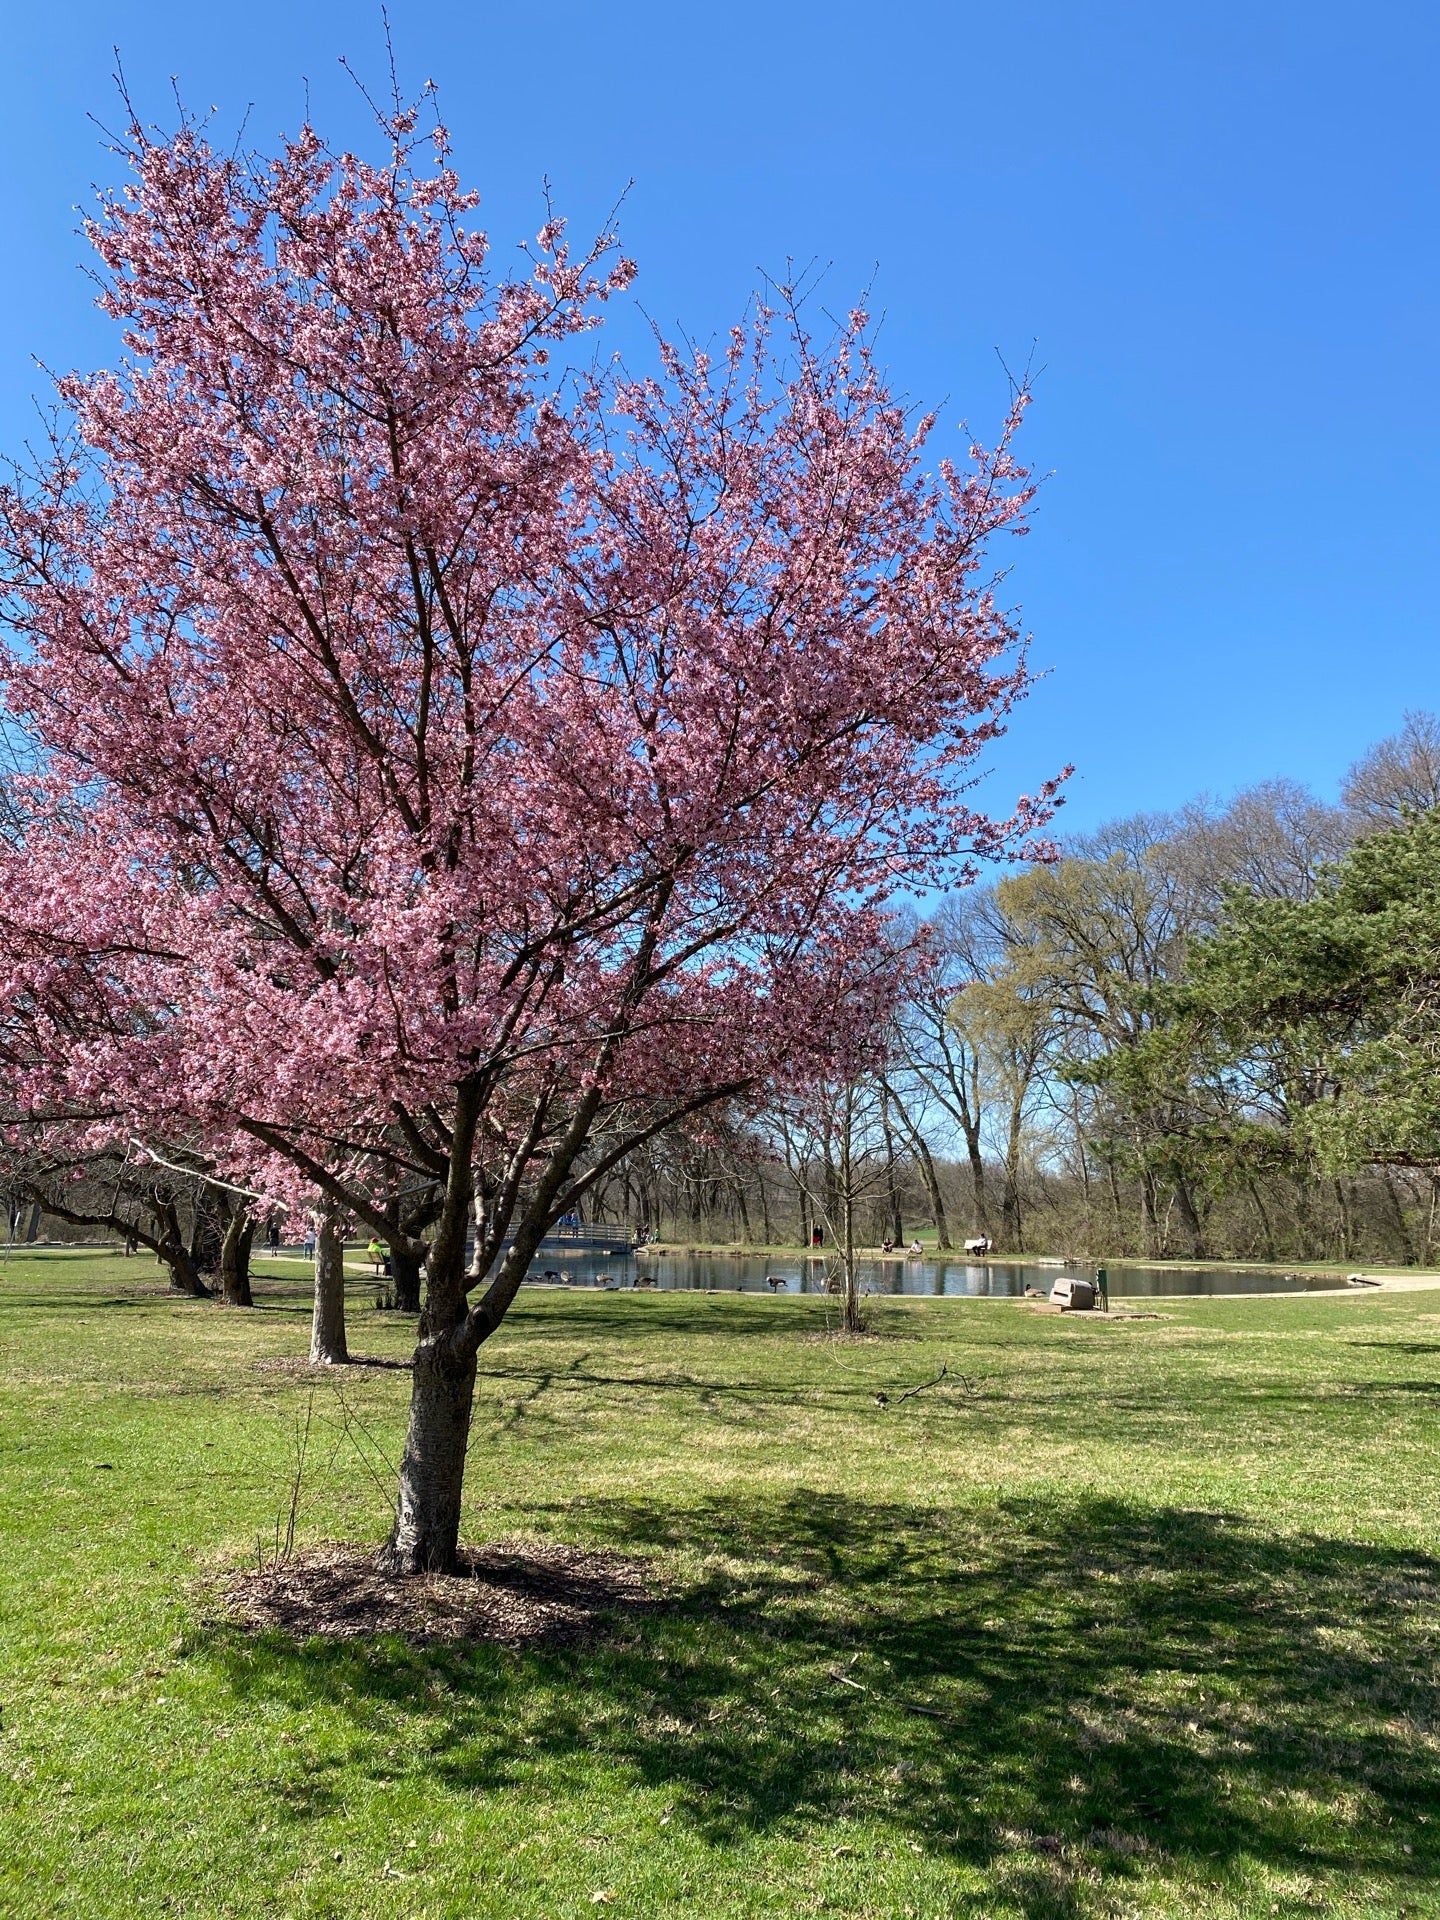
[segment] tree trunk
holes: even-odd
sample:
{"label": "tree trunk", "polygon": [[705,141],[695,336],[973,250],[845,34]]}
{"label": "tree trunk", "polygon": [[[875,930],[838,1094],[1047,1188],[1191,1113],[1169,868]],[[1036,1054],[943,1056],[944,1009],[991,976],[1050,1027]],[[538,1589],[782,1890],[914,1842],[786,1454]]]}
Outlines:
{"label": "tree trunk", "polygon": [[1342,1261],[1350,1258],[1353,1235],[1349,1198],[1343,1179],[1336,1177],[1332,1183],[1338,1210],[1338,1227],[1340,1254]]}
{"label": "tree trunk", "polygon": [[309,1361],[313,1365],[349,1364],[345,1322],[343,1244],[333,1212],[326,1204],[317,1231],[314,1276],[314,1303]]}
{"label": "tree trunk", "polygon": [[179,1240],[163,1242],[158,1255],[169,1272],[169,1283],[172,1289],[189,1297],[205,1299],[212,1297],[212,1291],[203,1280],[187,1247]]}
{"label": "tree trunk", "polygon": [[422,1259],[408,1248],[402,1248],[392,1243],[390,1251],[396,1310],[417,1315],[421,1307]]}
{"label": "tree trunk", "polygon": [[1124,1229],[1122,1206],[1117,1173],[1113,1159],[1106,1159],[1106,1168],[1111,1201],[1116,1250],[1123,1251],[1128,1238]]}
{"label": "tree trunk", "polygon": [[1091,1177],[1077,1089],[1072,1097],[1072,1120],[1087,1223],[1089,1224],[1091,1209]]}
{"label": "tree trunk", "polygon": [[904,1221],[893,1150],[887,1140],[887,1204],[889,1235],[893,1245],[902,1245],[905,1240]]}
{"label": "tree trunk", "polygon": [[[395,1573],[456,1572],[466,1454],[476,1373],[476,1345],[464,1340],[469,1309],[466,1274],[467,1242],[476,1197],[471,1164],[479,1115],[478,1094],[468,1085],[458,1092],[444,1200],[427,1255],[426,1303],[412,1364],[412,1395],[392,1529],[378,1560],[382,1568]],[[540,1222],[531,1222],[533,1232],[518,1234],[509,1255],[522,1273],[539,1241]]]}
{"label": "tree trunk", "polygon": [[[918,1134],[915,1143],[915,1154],[927,1195],[937,1235],[937,1250],[952,1251],[952,1243],[938,1177],[928,1145]],[[897,1236],[897,1244],[903,1236]]]}
{"label": "tree trunk", "polygon": [[1188,1184],[1183,1177],[1177,1177],[1174,1182],[1175,1197],[1190,1257],[1198,1259],[1205,1259],[1205,1251],[1202,1226]]}
{"label": "tree trunk", "polygon": [[395,1521],[380,1563],[390,1571],[407,1573],[456,1572],[465,1464],[477,1366],[475,1353],[457,1357],[448,1339],[422,1340],[415,1353],[409,1426],[401,1466]]}
{"label": "tree trunk", "polygon": [[[911,1119],[902,1101],[887,1087],[887,1095],[909,1151],[920,1171],[937,1236],[937,1249],[942,1252],[952,1250],[943,1201],[930,1149],[919,1126]],[[894,1237],[897,1246],[904,1240],[903,1228],[899,1220],[897,1206]]]}
{"label": "tree trunk", "polygon": [[194,1203],[188,1249],[191,1262],[199,1274],[220,1274],[225,1230],[216,1198],[209,1190],[202,1189],[197,1193]]}
{"label": "tree trunk", "polygon": [[160,1229],[155,1251],[169,1272],[171,1288],[192,1298],[210,1298],[211,1291],[202,1278],[197,1262],[180,1229],[178,1213],[172,1202],[162,1201],[153,1208]]}
{"label": "tree trunk", "polygon": [[1154,1257],[1161,1250],[1157,1248],[1158,1222],[1157,1198],[1153,1173],[1143,1166],[1140,1173],[1142,1250],[1146,1256]]}
{"label": "tree trunk", "polygon": [[977,1234],[988,1239],[990,1235],[990,1228],[985,1183],[985,1173],[979,1126],[965,1126],[966,1148],[971,1170],[972,1182],[974,1228]]}
{"label": "tree trunk", "polygon": [[1417,1262],[1416,1249],[1393,1178],[1388,1172],[1382,1176],[1382,1184],[1389,1201],[1397,1236],[1405,1264],[1414,1266]]}
{"label": "tree trunk", "polygon": [[881,1108],[881,1121],[885,1146],[885,1168],[886,1208],[888,1215],[888,1236],[894,1246],[904,1243],[904,1228],[896,1165],[895,1143],[891,1125],[890,1101],[887,1093],[882,1091]]}
{"label": "tree trunk", "polygon": [[850,1335],[858,1335],[864,1331],[864,1323],[861,1311],[854,1264],[852,1259],[845,1264],[843,1304],[843,1323],[845,1332]]}
{"label": "tree trunk", "polygon": [[742,1239],[745,1244],[752,1242],[753,1236],[743,1182],[743,1177],[737,1177],[734,1186],[740,1222]]}
{"label": "tree trunk", "polygon": [[1303,1172],[1291,1176],[1295,1202],[1296,1233],[1302,1259],[1325,1258],[1329,1250],[1329,1229],[1322,1226],[1317,1232],[1315,1211],[1312,1201],[1312,1182]]}
{"label": "tree trunk", "polygon": [[220,1255],[221,1292],[224,1305],[240,1307],[254,1307],[250,1283],[250,1255],[256,1224],[254,1218],[241,1206],[232,1213],[227,1225]]}
{"label": "tree trunk", "polygon": [[1005,1166],[1005,1182],[1002,1204],[1002,1236],[1006,1247],[1017,1253],[1023,1252],[1023,1227],[1019,1180],[1019,1168],[1023,1119],[1018,1102],[1011,1111]]}
{"label": "tree trunk", "polygon": [[1007,1251],[1018,1254],[1023,1252],[1023,1228],[1020,1197],[1018,1187],[1013,1170],[1007,1165],[1002,1202],[1002,1225],[1001,1230],[1002,1244]]}
{"label": "tree trunk", "polygon": [[847,1334],[856,1335],[863,1331],[863,1318],[861,1314],[856,1269],[852,1174],[848,1144],[842,1151],[842,1176],[844,1184],[841,1219],[843,1274],[843,1323]]}
{"label": "tree trunk", "polygon": [[1260,1223],[1264,1255],[1267,1261],[1274,1262],[1277,1256],[1272,1226],[1256,1181],[1253,1176],[1246,1175],[1246,1184]]}

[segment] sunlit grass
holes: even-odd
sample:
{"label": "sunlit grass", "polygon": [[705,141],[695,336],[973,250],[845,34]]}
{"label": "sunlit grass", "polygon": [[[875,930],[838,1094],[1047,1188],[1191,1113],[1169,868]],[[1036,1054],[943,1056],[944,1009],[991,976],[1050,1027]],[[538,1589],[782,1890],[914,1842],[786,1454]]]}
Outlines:
{"label": "sunlit grass", "polygon": [[[299,1539],[380,1537],[409,1388],[404,1371],[363,1366],[316,1378],[296,1368],[309,1325],[300,1269],[260,1265],[254,1314],[173,1301],[138,1259],[14,1255],[0,1282],[0,1913],[553,1917],[583,1914],[1055,1916],[1438,1913],[1440,1295],[1156,1302],[1158,1319],[1057,1319],[1009,1302],[886,1299],[875,1307],[875,1337],[847,1345],[827,1337],[825,1299],[534,1292],[485,1352],[471,1457],[469,1537],[544,1536],[653,1556],[665,1599],[590,1645],[547,1651],[412,1649],[399,1640],[303,1646],[217,1624],[217,1574],[272,1550],[289,1507],[298,1423],[311,1416]],[[403,1359],[411,1328],[352,1297],[352,1351]]]}

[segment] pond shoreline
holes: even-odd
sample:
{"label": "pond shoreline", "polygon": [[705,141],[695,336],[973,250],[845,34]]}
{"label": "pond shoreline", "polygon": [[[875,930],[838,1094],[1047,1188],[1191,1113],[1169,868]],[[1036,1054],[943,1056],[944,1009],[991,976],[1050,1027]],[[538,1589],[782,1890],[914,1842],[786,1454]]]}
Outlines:
{"label": "pond shoreline", "polygon": [[[676,1254],[650,1248],[606,1255],[555,1249],[537,1256],[525,1285],[552,1284],[584,1290],[747,1293],[822,1296],[838,1291],[837,1262],[823,1252],[761,1255],[692,1253]],[[859,1288],[867,1297],[1046,1299],[1058,1280],[1093,1277],[1097,1263],[1090,1260],[1063,1262],[1054,1257],[1025,1260],[905,1254],[861,1256],[857,1261]],[[1384,1290],[1389,1278],[1374,1277],[1376,1285],[1352,1286],[1346,1273],[1336,1269],[1320,1272],[1221,1264],[1128,1262],[1107,1263],[1111,1301],[1185,1297],[1266,1297]],[[1402,1285],[1419,1276],[1403,1276],[1391,1284]],[[1427,1284],[1440,1285],[1440,1274]]]}

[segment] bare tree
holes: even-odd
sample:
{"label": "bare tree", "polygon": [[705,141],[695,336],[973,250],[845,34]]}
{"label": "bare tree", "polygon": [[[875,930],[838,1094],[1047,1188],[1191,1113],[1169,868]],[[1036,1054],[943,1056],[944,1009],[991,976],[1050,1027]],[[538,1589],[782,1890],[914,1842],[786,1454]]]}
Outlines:
{"label": "bare tree", "polygon": [[1342,857],[1354,838],[1355,822],[1342,809],[1325,804],[1299,782],[1278,778],[1247,787],[1221,808],[1204,799],[1189,804],[1167,823],[1159,844],[1181,890],[1181,917],[1188,932],[1211,928],[1223,910],[1229,892],[1237,887],[1263,898],[1309,899],[1325,867]]}
{"label": "bare tree", "polygon": [[1374,745],[1351,766],[1342,788],[1342,801],[1364,831],[1393,824],[1407,813],[1425,813],[1440,803],[1440,719],[1425,710],[1407,711],[1400,731]]}
{"label": "bare tree", "polygon": [[962,1146],[970,1171],[974,1232],[989,1237],[991,1230],[984,1142],[986,1114],[983,1064],[972,1035],[951,1013],[964,989],[991,978],[1004,957],[992,890],[978,890],[951,897],[928,925],[928,961],[914,974],[898,1015],[886,1083],[895,1107],[897,1122],[915,1158],[930,1204],[941,1248],[951,1245],[934,1158],[949,1136]]}
{"label": "bare tree", "polygon": [[885,1118],[886,1093],[879,1077],[838,1081],[818,1088],[802,1100],[778,1101],[767,1118],[773,1140],[797,1187],[804,1194],[813,1218],[825,1228],[830,1244],[827,1260],[829,1285],[842,1297],[842,1326],[850,1335],[863,1331],[864,1321],[860,1304],[857,1225],[863,1203],[887,1185],[894,1160],[887,1150]]}

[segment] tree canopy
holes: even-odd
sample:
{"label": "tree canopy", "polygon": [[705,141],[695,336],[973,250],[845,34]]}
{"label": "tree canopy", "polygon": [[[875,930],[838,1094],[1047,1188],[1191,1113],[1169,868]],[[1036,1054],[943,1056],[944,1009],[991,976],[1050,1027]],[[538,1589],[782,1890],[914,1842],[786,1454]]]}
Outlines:
{"label": "tree canopy", "polygon": [[1211,1015],[1232,1059],[1261,1052],[1276,1062],[1288,1096],[1289,1118],[1298,1140],[1330,1168],[1380,1163],[1425,1167],[1440,1166],[1440,816],[1433,809],[1366,836],[1322,880],[1309,900],[1234,896],[1224,928],[1194,953],[1185,999],[1195,1012]]}
{"label": "tree canopy", "polygon": [[438,1195],[395,1555],[412,1566],[452,1560],[476,1349],[502,1320],[543,1233],[613,1164],[663,1128],[776,1077],[819,1078],[874,1043],[903,977],[886,911],[899,890],[965,879],[975,855],[1017,847],[1048,812],[1049,786],[997,822],[973,807],[966,773],[1028,685],[1019,633],[992,590],[987,543],[1023,528],[1031,487],[1010,446],[1028,396],[1018,392],[996,448],[924,465],[936,422],[910,414],[886,389],[861,311],[817,341],[791,296],[760,307],[712,353],[659,343],[653,374],[573,367],[563,352],[633,275],[608,233],[578,255],[548,218],[519,277],[499,277],[439,133],[398,112],[378,163],[330,152],[309,128],[269,160],[222,152],[190,121],[169,138],[130,126],[131,183],[88,223],[125,354],[109,372],[59,383],[66,423],[51,455],[0,492],[6,695],[38,762],[12,789],[22,822],[0,851],[7,1065],[24,1120],[102,1146],[143,1138],[196,1139],[219,1170],[292,1207],[317,1194],[412,1253],[395,1202],[419,1183]]}

